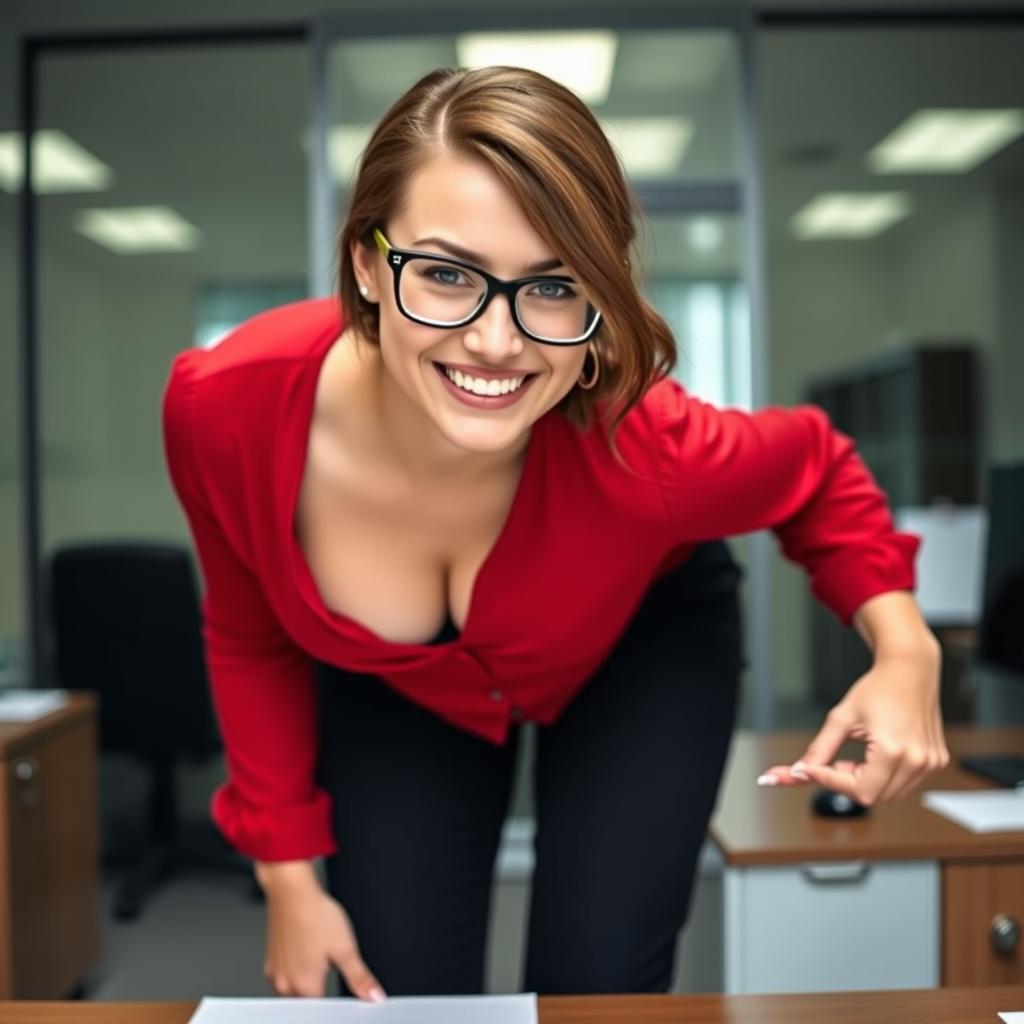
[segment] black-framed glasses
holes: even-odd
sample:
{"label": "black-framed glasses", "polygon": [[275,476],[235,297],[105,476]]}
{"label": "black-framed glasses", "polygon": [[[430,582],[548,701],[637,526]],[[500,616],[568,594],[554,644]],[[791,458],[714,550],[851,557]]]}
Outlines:
{"label": "black-framed glasses", "polygon": [[565,276],[535,275],[510,281],[500,279],[474,265],[455,258],[420,251],[397,249],[387,240],[380,228],[374,228],[373,238],[393,273],[395,298],[400,312],[415,323],[441,328],[453,328],[467,325],[480,317],[496,294],[507,296],[513,322],[521,333],[532,340],[546,344],[571,345],[586,343],[593,336],[601,321],[600,313],[590,304],[573,278]]}

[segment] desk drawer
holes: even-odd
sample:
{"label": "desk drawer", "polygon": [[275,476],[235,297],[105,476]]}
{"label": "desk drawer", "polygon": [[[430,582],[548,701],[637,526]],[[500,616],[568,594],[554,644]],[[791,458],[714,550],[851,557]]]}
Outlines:
{"label": "desk drawer", "polygon": [[935,861],[866,862],[858,861],[724,869],[726,993],[798,992],[931,987],[939,985],[939,869]]}

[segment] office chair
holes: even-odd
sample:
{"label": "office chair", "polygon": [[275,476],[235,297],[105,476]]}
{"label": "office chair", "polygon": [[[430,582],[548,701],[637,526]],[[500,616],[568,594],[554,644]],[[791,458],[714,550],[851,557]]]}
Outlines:
{"label": "office chair", "polygon": [[[130,866],[114,890],[113,915],[120,920],[136,919],[148,894],[171,875],[189,866],[251,873],[251,865],[228,845],[210,825],[208,850],[183,843],[175,775],[180,760],[205,761],[219,753],[221,745],[208,688],[202,644],[198,589],[191,554],[186,547],[170,542],[111,542],[74,543],[58,548],[51,557],[48,584],[57,685],[70,689],[86,688],[98,693],[100,748],[104,752],[129,754],[148,769],[150,788],[147,811],[148,844],[142,856]],[[249,893],[260,896],[254,880]]]}

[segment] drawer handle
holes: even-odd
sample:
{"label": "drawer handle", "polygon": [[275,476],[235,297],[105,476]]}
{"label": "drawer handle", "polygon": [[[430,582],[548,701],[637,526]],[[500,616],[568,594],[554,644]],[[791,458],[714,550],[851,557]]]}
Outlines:
{"label": "drawer handle", "polygon": [[19,797],[21,805],[25,807],[35,807],[39,801],[38,779],[39,773],[39,762],[34,756],[17,761],[14,766],[14,774],[19,783]]}
{"label": "drawer handle", "polygon": [[870,865],[865,861],[855,861],[851,862],[808,864],[801,865],[802,874],[810,881],[816,883],[847,882],[857,882],[865,877],[870,869]]}
{"label": "drawer handle", "polygon": [[990,940],[995,951],[1001,955],[1007,955],[1012,953],[1019,943],[1021,930],[1018,921],[1009,914],[999,914],[992,921],[990,927]]}

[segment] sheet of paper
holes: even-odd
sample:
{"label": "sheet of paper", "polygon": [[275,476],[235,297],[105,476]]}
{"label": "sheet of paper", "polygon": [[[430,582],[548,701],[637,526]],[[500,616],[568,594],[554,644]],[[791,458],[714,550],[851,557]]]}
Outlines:
{"label": "sheet of paper", "polygon": [[204,997],[188,1024],[481,1024],[538,1024],[536,993],[504,996],[415,997],[392,997],[383,1003],[373,1004],[350,998],[290,998],[286,997],[246,998]]}
{"label": "sheet of paper", "polygon": [[1024,1024],[1024,1011],[1019,1011],[1015,1012],[1000,1012],[998,1015],[1005,1024]]}
{"label": "sheet of paper", "polygon": [[926,791],[922,796],[923,805],[975,833],[980,833],[1024,830],[1024,788],[975,791]]}
{"label": "sheet of paper", "polygon": [[67,690],[17,689],[0,690],[0,722],[26,722],[33,721],[65,706],[70,701]]}

